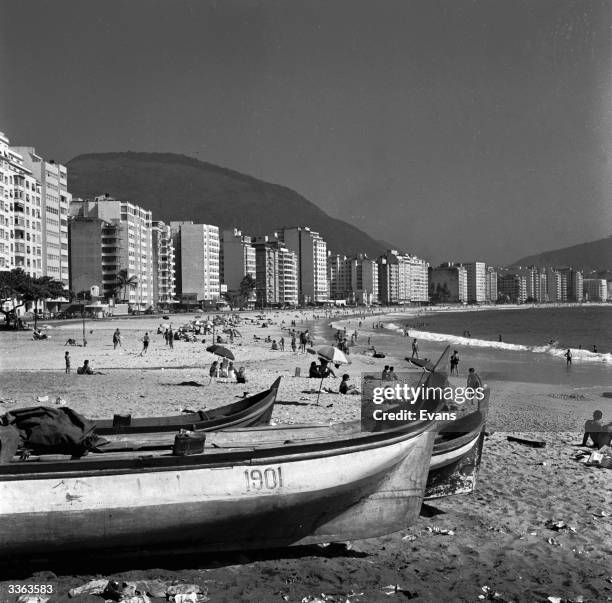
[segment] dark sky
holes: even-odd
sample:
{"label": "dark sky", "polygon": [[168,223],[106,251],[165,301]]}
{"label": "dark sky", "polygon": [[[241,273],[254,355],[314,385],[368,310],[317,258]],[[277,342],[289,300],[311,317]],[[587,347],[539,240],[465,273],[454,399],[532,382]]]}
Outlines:
{"label": "dark sky", "polygon": [[0,0],[0,127],[15,144],[34,145],[42,155],[64,162],[81,153],[122,150],[179,152],[293,188],[330,213],[432,261],[482,259],[492,263],[507,263],[524,255],[608,236],[612,231],[612,183],[611,6],[609,0],[260,0],[205,1],[201,0]]}

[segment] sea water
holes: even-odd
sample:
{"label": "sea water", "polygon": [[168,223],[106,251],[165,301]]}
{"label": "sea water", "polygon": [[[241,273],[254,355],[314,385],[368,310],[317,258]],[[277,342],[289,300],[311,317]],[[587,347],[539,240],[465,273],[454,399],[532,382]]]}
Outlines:
{"label": "sea water", "polygon": [[[416,317],[385,322],[386,331],[396,332],[398,340],[389,343],[396,355],[398,345],[409,357],[412,338],[417,338],[421,357],[426,356],[433,360],[448,344],[459,352],[461,373],[465,374],[472,365],[483,378],[583,386],[612,385],[612,306],[594,306],[584,305],[573,307],[539,307],[518,309],[439,313],[423,311]],[[569,348],[572,354],[572,365],[568,367],[564,356]],[[402,332],[407,328],[411,339],[404,337]],[[444,360],[448,371],[448,358]]]}

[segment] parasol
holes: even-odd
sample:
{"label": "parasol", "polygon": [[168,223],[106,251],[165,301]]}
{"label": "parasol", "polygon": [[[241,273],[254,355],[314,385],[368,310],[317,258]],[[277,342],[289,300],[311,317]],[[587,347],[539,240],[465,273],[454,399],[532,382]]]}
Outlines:
{"label": "parasol", "polygon": [[[339,365],[340,364],[349,364],[350,362],[344,353],[339,349],[330,345],[322,346],[315,349],[308,349],[308,353],[316,354],[321,359],[333,364]],[[320,382],[320,385],[317,397],[317,405],[319,405],[319,399],[322,387],[324,377],[322,374]]]}

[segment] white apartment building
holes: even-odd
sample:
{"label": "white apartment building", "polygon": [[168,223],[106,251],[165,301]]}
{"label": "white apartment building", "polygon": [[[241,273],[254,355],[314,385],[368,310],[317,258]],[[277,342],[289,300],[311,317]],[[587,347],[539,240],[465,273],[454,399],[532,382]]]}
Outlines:
{"label": "white apartment building", "polygon": [[596,301],[605,302],[608,298],[607,281],[604,279],[595,279],[587,278],[583,280],[583,290],[585,299],[589,301]]}
{"label": "white apartment building", "polygon": [[463,264],[466,269],[467,273],[468,302],[473,303],[483,303],[487,301],[486,292],[486,264],[483,262],[477,262],[465,263]]}
{"label": "white apartment building", "polygon": [[152,223],[153,291],[154,306],[165,305],[173,303],[176,291],[175,286],[175,267],[174,248],[172,240],[171,227],[162,221],[155,221]]}
{"label": "white apartment building", "polygon": [[312,231],[307,227],[280,228],[276,236],[284,243],[287,248],[296,254],[298,261],[298,286],[300,303],[323,302],[329,299],[327,280],[327,244],[317,232]]}
{"label": "white apartment building", "polygon": [[[84,281],[84,273],[88,276],[94,267],[78,263],[78,258],[90,256],[102,264],[102,289],[107,295],[117,281],[117,274],[125,269],[129,277],[135,277],[136,287],[126,287],[124,298],[132,307],[143,310],[154,305],[154,278],[152,236],[152,213],[132,203],[115,199],[108,195],[102,195],[90,200],[73,200],[70,207],[70,213],[72,217],[70,243],[70,254],[72,259],[71,274],[71,288],[86,290],[97,282],[88,283]],[[78,236],[81,225],[85,223],[85,219],[95,219],[101,221],[105,229],[94,239]],[[106,225],[116,228],[110,230]]]}
{"label": "white apartment building", "polygon": [[220,300],[220,245],[219,228],[213,225],[201,224],[195,224],[191,221],[171,221],[170,225],[173,239],[176,268],[176,282],[177,294],[185,301],[209,302],[213,303]]}
{"label": "white apartment building", "polygon": [[67,171],[65,166],[58,164],[53,161],[46,161],[41,157],[37,155],[33,147],[13,147],[16,151],[22,155],[24,164],[32,173],[41,186],[42,261],[42,267],[43,275],[51,277],[55,280],[61,281],[67,290],[69,284],[68,222],[69,207],[72,197],[67,188]]}
{"label": "white apartment building", "polygon": [[221,238],[221,259],[220,263],[221,273],[221,282],[226,285],[228,291],[238,292],[240,288],[240,283],[248,273],[254,280],[256,272],[256,260],[255,249],[252,245],[252,237],[243,234],[239,229],[234,228],[223,230]]}
{"label": "white apartment building", "polygon": [[31,276],[36,277],[43,276],[43,246],[41,217],[42,213],[41,196],[41,188],[35,177],[25,164],[22,155],[9,146],[9,139],[0,131],[0,270],[9,270],[20,267]]}

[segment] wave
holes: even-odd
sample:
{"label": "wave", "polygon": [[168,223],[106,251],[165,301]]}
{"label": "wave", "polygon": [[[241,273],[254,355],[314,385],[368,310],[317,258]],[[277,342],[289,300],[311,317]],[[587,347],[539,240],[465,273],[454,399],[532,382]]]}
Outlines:
{"label": "wave", "polygon": [[[568,348],[560,348],[557,341],[551,344],[538,346],[518,344],[464,337],[447,334],[409,329],[409,336],[415,338],[434,342],[447,343],[458,346],[467,347],[490,348],[509,351],[521,351],[535,353],[545,353],[555,357],[564,359]],[[573,361],[604,363],[612,363],[612,353],[595,353],[584,349],[570,348]],[[384,328],[403,334],[405,329],[394,323],[387,323]]]}

